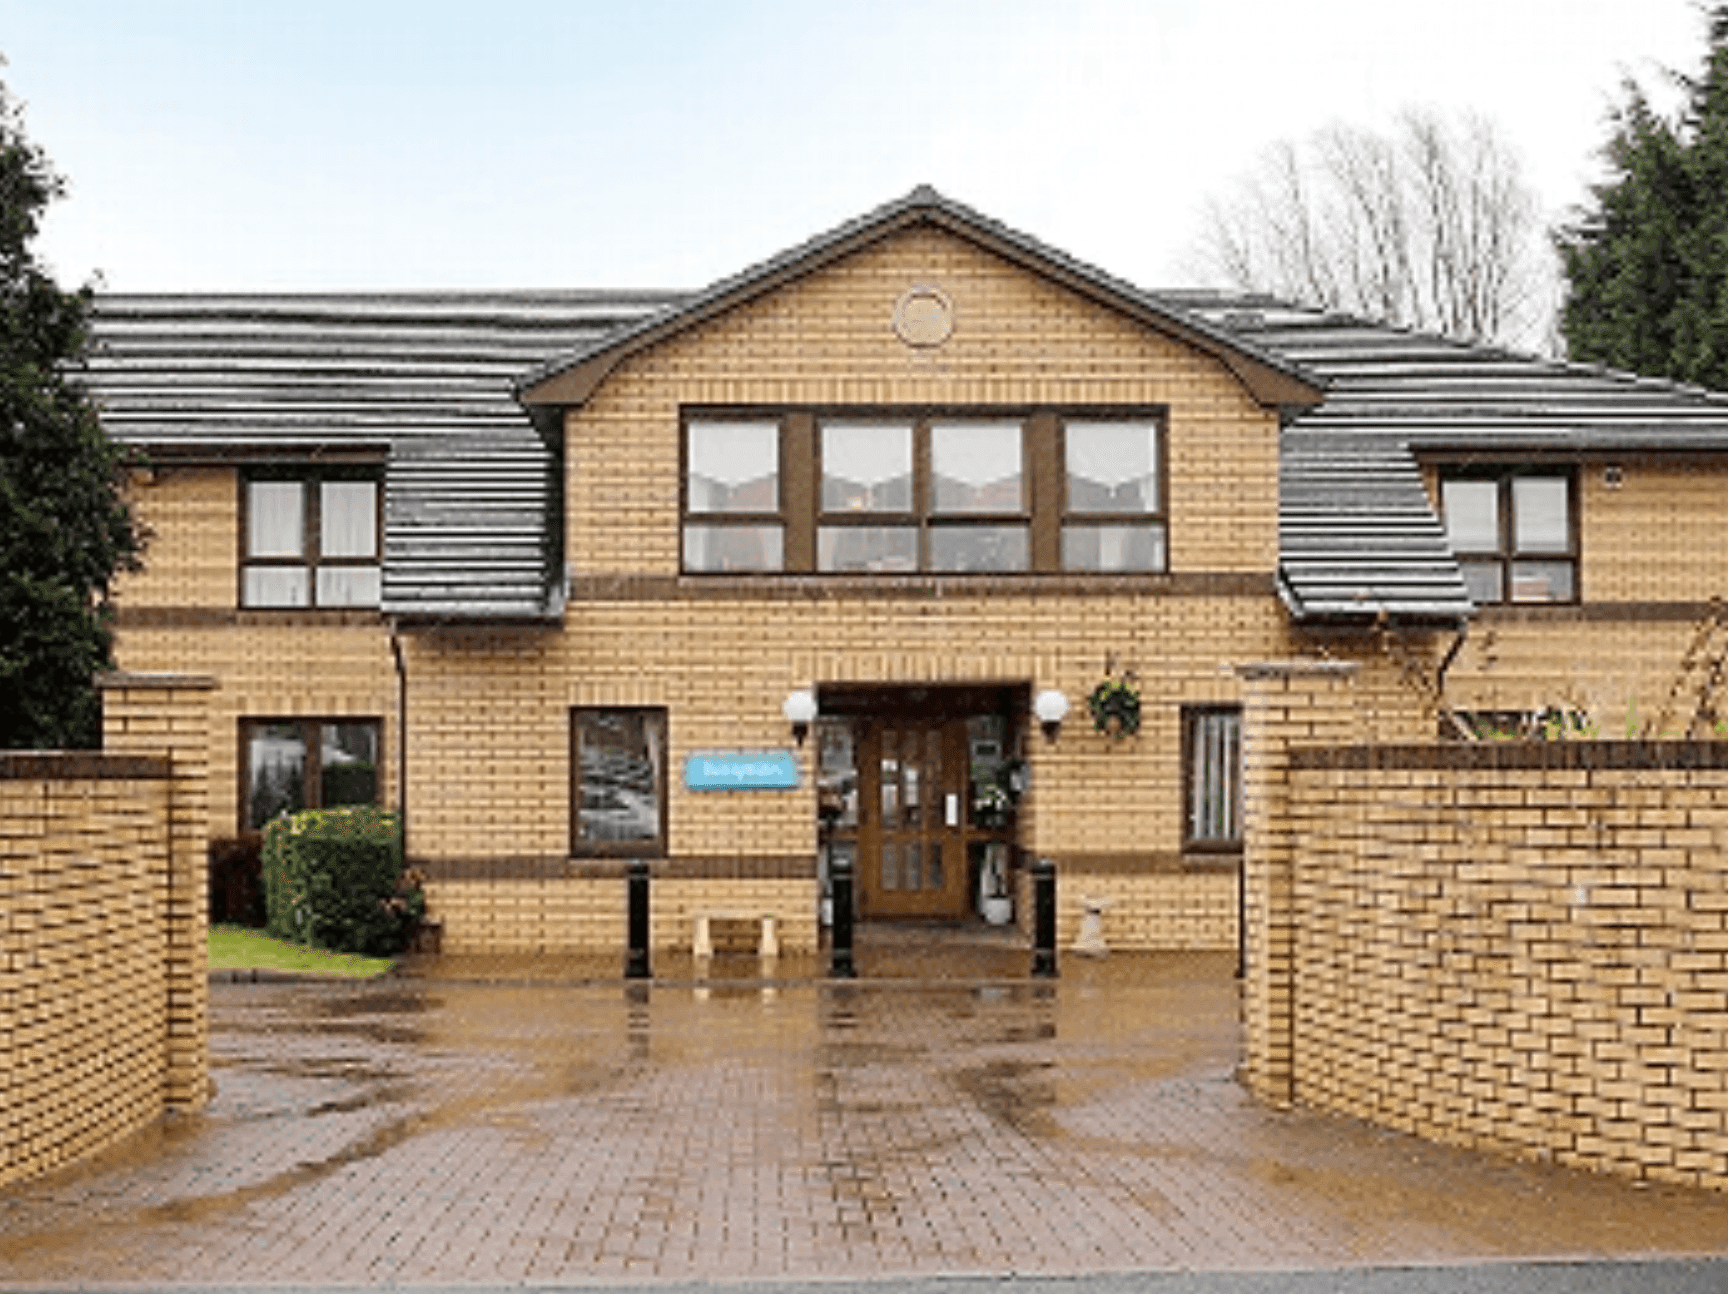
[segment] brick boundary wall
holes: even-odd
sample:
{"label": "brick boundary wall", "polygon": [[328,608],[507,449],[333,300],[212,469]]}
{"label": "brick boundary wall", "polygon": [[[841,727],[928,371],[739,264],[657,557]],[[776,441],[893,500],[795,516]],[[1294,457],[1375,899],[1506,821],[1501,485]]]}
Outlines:
{"label": "brick boundary wall", "polygon": [[0,1184],[24,1180],[110,1146],[169,1111],[196,1111],[208,1098],[205,876],[206,680],[115,677],[104,682],[106,751],[0,754],[0,1102]]}
{"label": "brick boundary wall", "polygon": [[[1259,756],[1247,769],[1250,799],[1265,820],[1250,829],[1244,1081],[1261,1098],[1344,1113],[1431,1139],[1641,1178],[1728,1189],[1728,742],[1585,742],[1348,746],[1316,737],[1350,729],[1351,690],[1281,665],[1243,678],[1251,694],[1244,739]],[[1312,709],[1306,734],[1293,713],[1304,703]]]}

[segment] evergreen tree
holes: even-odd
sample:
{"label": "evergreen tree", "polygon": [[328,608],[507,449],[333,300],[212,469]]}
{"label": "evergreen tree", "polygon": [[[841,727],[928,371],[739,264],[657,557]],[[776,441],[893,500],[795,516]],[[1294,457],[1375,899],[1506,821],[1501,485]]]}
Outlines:
{"label": "evergreen tree", "polygon": [[1609,178],[1592,189],[1593,202],[1555,233],[1567,289],[1559,325],[1572,359],[1728,390],[1728,5],[1717,5],[1708,16],[1709,49],[1703,72],[1698,78],[1675,77],[1686,94],[1684,108],[1674,121],[1661,117],[1635,83],[1627,82],[1625,103],[1614,112],[1612,135],[1603,151]]}
{"label": "evergreen tree", "polygon": [[112,663],[107,589],[117,570],[134,566],[142,539],[123,500],[124,453],[109,441],[74,374],[86,351],[92,292],[61,290],[30,250],[47,206],[65,190],[44,154],[25,136],[20,108],[0,83],[0,748],[94,747],[100,743],[100,708],[92,676]]}

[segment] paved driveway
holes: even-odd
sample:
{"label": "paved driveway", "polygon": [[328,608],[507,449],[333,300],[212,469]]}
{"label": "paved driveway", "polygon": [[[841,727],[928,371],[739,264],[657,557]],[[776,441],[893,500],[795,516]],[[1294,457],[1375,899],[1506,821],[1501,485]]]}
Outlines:
{"label": "paved driveway", "polygon": [[517,1283],[912,1273],[1069,1273],[1138,1269],[1267,1269],[1601,1254],[1728,1253],[1728,1199],[1446,1151],[1347,1121],[1260,1109],[1235,1084],[1235,986],[1227,957],[1113,958],[1100,964],[1067,959],[1060,982],[652,986],[393,980],[360,985],[215,985],[212,1040],[219,1091],[207,1114],[152,1130],[105,1158],[0,1194],[0,1282]]}

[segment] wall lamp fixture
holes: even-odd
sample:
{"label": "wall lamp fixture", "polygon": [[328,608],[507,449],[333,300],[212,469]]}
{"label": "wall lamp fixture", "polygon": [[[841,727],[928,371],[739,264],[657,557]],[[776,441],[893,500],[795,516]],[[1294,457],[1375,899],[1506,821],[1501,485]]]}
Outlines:
{"label": "wall lamp fixture", "polygon": [[809,689],[800,689],[789,694],[783,704],[783,714],[791,726],[794,739],[801,746],[805,740],[811,725],[819,712],[815,695]]}
{"label": "wall lamp fixture", "polygon": [[1047,741],[1054,743],[1070,708],[1068,700],[1060,690],[1048,689],[1040,692],[1034,700],[1033,709]]}

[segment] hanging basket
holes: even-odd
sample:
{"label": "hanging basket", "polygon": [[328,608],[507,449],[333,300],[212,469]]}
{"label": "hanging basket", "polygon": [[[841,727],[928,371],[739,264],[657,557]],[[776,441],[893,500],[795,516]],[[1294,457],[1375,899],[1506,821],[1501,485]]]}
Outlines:
{"label": "hanging basket", "polygon": [[1140,727],[1141,705],[1138,686],[1128,677],[1105,678],[1088,697],[1088,706],[1097,731],[1118,739],[1135,734]]}

